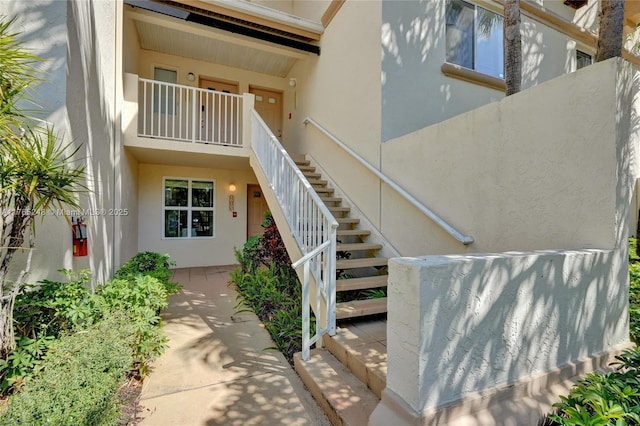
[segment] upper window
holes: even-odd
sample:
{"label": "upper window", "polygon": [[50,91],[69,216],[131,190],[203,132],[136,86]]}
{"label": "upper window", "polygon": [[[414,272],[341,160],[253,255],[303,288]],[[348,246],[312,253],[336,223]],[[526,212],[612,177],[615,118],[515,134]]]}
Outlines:
{"label": "upper window", "polygon": [[173,179],[165,178],[164,183],[164,193],[163,216],[164,220],[163,233],[164,238],[185,238],[214,237],[215,190],[214,181],[190,179]]}
{"label": "upper window", "polygon": [[501,15],[461,0],[447,0],[446,7],[446,61],[470,69],[499,78],[504,78],[503,18]]}
{"label": "upper window", "polygon": [[[154,91],[153,95],[154,99],[154,112],[158,113],[159,112],[165,114],[173,114],[174,109],[175,87],[166,85],[154,84]],[[176,84],[177,82],[177,71],[155,67],[154,70],[154,80],[161,82]]]}
{"label": "upper window", "polygon": [[589,54],[579,50],[576,50],[576,70],[580,69],[592,64],[592,56]]}

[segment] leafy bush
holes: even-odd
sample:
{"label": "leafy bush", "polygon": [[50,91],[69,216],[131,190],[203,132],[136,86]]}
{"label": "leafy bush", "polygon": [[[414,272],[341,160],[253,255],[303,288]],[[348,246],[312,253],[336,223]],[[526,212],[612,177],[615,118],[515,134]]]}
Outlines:
{"label": "leafy bush", "polygon": [[575,384],[568,396],[561,396],[561,402],[554,405],[556,413],[548,416],[555,424],[564,425],[603,425],[635,425],[640,424],[640,348],[636,347],[625,351],[620,355],[616,357],[617,361],[611,364],[616,367],[616,371],[611,373],[590,373]]}
{"label": "leafy bush", "polygon": [[160,281],[165,287],[166,291],[169,295],[178,293],[181,288],[179,284],[170,281],[172,274],[170,268],[176,264],[169,259],[169,254],[162,254],[150,251],[137,253],[133,258],[123,265],[115,274],[115,278],[125,278],[141,274],[153,277]]}
{"label": "leafy bush", "polygon": [[133,330],[126,314],[113,312],[111,316],[76,333],[69,335],[65,335],[51,345],[42,363],[42,372],[19,393],[11,397],[8,409],[0,419],[0,425],[40,425],[44,424],[63,425],[109,425],[118,423],[119,415],[118,388],[124,379],[132,362],[131,347],[133,343]]}
{"label": "leafy bush", "polygon": [[241,266],[231,273],[231,281],[237,288],[240,300],[238,310],[249,309],[254,311],[265,325],[277,347],[287,358],[291,363],[294,353],[301,350],[301,288],[295,272],[292,268],[286,249],[273,219],[268,213],[263,224],[264,232],[262,236],[249,239],[245,244],[242,251],[236,251],[236,257]]}
{"label": "leafy bush", "polygon": [[60,270],[70,281],[64,282],[45,280],[19,296],[16,302],[14,318],[17,335],[16,348],[0,361],[0,384],[3,394],[12,393],[26,383],[43,368],[42,359],[52,342],[66,333],[71,333],[108,318],[115,312],[125,312],[132,329],[131,350],[136,363],[135,374],[141,376],[146,374],[148,362],[163,352],[166,345],[166,338],[161,331],[159,311],[167,306],[168,291],[178,291],[178,284],[168,282],[171,272],[168,268],[170,264],[167,255],[145,252],[135,257],[117,272],[119,277],[106,282],[92,294],[87,287],[91,272],[85,270],[76,275],[66,270]]}

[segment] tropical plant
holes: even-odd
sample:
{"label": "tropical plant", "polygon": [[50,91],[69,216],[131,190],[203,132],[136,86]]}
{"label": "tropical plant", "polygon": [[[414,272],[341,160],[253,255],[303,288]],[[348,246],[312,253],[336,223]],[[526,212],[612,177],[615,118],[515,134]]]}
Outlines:
{"label": "tropical plant", "polygon": [[596,49],[595,62],[599,62],[614,57],[618,57],[622,55],[623,39],[624,15],[624,0],[601,0],[601,9],[599,17],[599,24],[598,37]]}
{"label": "tropical plant", "polygon": [[520,0],[505,0],[504,5],[504,44],[505,78],[506,88],[505,95],[508,96],[516,93],[521,90],[522,71],[522,47],[520,27],[521,20],[520,13]]}
{"label": "tropical plant", "polygon": [[[12,316],[15,300],[30,269],[33,250],[35,243],[35,218],[54,206],[61,208],[65,205],[78,208],[76,194],[87,189],[81,184],[85,176],[83,167],[74,165],[72,158],[78,152],[69,145],[60,144],[57,136],[52,128],[39,128],[20,108],[26,96],[27,88],[37,80],[34,64],[38,59],[19,44],[16,34],[9,32],[10,22],[0,22],[0,222],[2,229],[0,236],[0,355],[6,355],[15,345]],[[27,249],[27,257],[23,268],[16,276],[10,275],[10,266],[17,252]]]}

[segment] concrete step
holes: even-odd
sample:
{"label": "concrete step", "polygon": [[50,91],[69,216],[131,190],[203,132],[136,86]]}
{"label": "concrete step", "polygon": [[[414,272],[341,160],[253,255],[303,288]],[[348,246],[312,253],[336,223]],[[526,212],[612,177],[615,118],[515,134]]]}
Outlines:
{"label": "concrete step", "polygon": [[316,168],[314,166],[306,165],[298,165],[298,167],[303,173],[306,172],[315,172]]}
{"label": "concrete step", "polygon": [[317,179],[321,178],[322,174],[321,173],[313,172],[303,172],[303,175],[309,180],[313,179]]}
{"label": "concrete step", "polygon": [[339,204],[342,202],[342,198],[338,197],[323,196],[321,195],[320,197],[323,202],[328,203],[334,203]]}
{"label": "concrete step", "polygon": [[341,291],[360,290],[376,288],[386,287],[388,280],[388,275],[376,275],[378,276],[373,276],[353,278],[341,279],[336,280],[336,290]]}
{"label": "concrete step", "polygon": [[355,218],[336,218],[338,224],[345,224],[352,225],[357,224],[361,221],[359,219]]}
{"label": "concrete step", "polygon": [[323,349],[313,349],[309,361],[302,361],[300,352],[294,355],[294,366],[300,377],[334,426],[362,426],[367,424],[369,417],[379,402],[377,397],[357,378],[329,352]]}
{"label": "concrete step", "polygon": [[338,243],[336,250],[339,251],[351,252],[352,251],[375,250],[379,250],[383,247],[381,244],[373,243],[352,243],[342,244]]}
{"label": "concrete step", "polygon": [[334,190],[333,188],[323,187],[314,187],[313,189],[319,194],[333,194]]}
{"label": "concrete step", "polygon": [[310,161],[305,159],[302,157],[293,156],[290,154],[296,165],[301,166],[308,166],[310,165]]}
{"label": "concrete step", "polygon": [[342,214],[349,213],[351,209],[350,207],[334,206],[327,206],[330,212]]}
{"label": "concrete step", "polygon": [[367,236],[371,234],[371,231],[363,229],[338,229],[337,232],[337,236]]}
{"label": "concrete step", "polygon": [[335,336],[325,335],[323,341],[327,349],[361,381],[379,398],[386,385],[387,368],[386,321],[380,320],[366,321],[339,326]]}
{"label": "concrete step", "polygon": [[359,317],[385,313],[387,312],[387,298],[380,298],[376,299],[354,300],[355,301],[336,303],[336,319],[343,319]]}
{"label": "concrete step", "polygon": [[345,269],[362,268],[371,267],[386,266],[388,262],[388,258],[378,257],[369,257],[371,258],[349,259],[341,259],[336,261],[336,269]]}
{"label": "concrete step", "polygon": [[327,185],[328,183],[328,181],[327,180],[315,179],[308,179],[309,183],[313,186],[319,186],[323,187]]}

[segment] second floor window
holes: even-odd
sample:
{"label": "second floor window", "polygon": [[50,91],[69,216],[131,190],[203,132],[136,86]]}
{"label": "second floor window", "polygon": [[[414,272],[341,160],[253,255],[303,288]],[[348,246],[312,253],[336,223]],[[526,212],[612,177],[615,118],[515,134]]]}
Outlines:
{"label": "second floor window", "polygon": [[446,5],[446,61],[467,68],[498,78],[504,78],[503,16],[461,0],[447,0]]}

